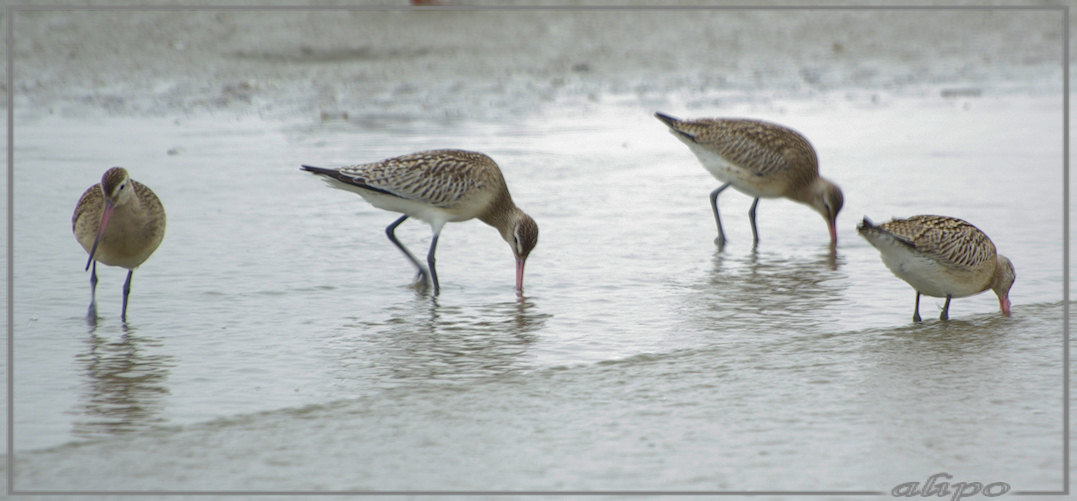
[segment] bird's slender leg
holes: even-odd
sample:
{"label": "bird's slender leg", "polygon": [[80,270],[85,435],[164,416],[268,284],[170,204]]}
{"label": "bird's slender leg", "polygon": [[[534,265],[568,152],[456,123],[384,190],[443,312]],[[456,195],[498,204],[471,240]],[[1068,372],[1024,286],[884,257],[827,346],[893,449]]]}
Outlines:
{"label": "bird's slender leg", "polygon": [[753,247],[758,245],[759,241],[756,222],[756,208],[760,198],[756,197],[753,202],[748,213],[749,215],[750,222],[753,235]]}
{"label": "bird's slender leg", "polygon": [[948,310],[950,306],[950,302],[952,297],[951,295],[947,295],[943,310],[940,316],[940,320],[944,321],[948,320]]}
{"label": "bird's slender leg", "polygon": [[432,238],[427,257],[427,262],[429,267],[431,279],[433,284],[435,297],[439,294],[439,283],[436,271],[435,262],[435,253],[439,235],[439,233],[435,233]]}
{"label": "bird's slender leg", "polygon": [[718,231],[718,240],[717,242],[720,247],[724,246],[727,241],[721,223],[718,209],[717,200],[718,195],[725,189],[730,186],[730,183],[726,183],[711,192],[710,196],[710,200],[712,207]]}
{"label": "bird's slender leg", "polygon": [[96,275],[96,261],[94,261],[92,267],[90,283],[91,283],[91,302],[88,309],[87,317],[92,320],[96,320],[96,305],[95,298],[96,286],[98,282],[98,279]]}
{"label": "bird's slender leg", "polygon": [[403,215],[386,228],[386,234],[393,244],[398,247],[415,266],[418,270],[417,280],[425,283],[427,275],[425,270],[420,262],[415,257],[395,236],[395,229],[409,217],[407,215]]}
{"label": "bird's slender leg", "polygon": [[130,286],[131,280],[133,274],[133,270],[129,270],[123,288],[123,296],[121,316],[121,320],[126,323],[126,312],[130,290]]}
{"label": "bird's slender leg", "polygon": [[914,314],[913,318],[914,322],[921,322],[921,318],[919,312],[919,306],[921,293],[917,290],[915,305]]}

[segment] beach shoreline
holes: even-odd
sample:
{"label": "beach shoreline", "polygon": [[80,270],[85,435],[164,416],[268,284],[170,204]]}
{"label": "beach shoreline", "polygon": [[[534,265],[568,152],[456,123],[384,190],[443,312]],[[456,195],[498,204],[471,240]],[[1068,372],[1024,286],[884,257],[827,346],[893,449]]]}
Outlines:
{"label": "beach shoreline", "polygon": [[979,95],[997,85],[1022,92],[1053,92],[1061,87],[1061,22],[1052,23],[1050,10],[852,10],[684,9],[684,3],[665,9],[580,10],[570,7],[545,9],[480,8],[413,9],[395,4],[327,10],[325,3],[308,10],[198,10],[65,10],[17,11],[15,21],[14,91],[18,113],[154,115],[213,113],[323,119],[374,117],[498,120],[533,111],[545,104],[597,103],[614,96],[646,102],[678,97],[688,106],[712,109],[714,100],[758,100],[787,97],[810,99],[840,90]]}

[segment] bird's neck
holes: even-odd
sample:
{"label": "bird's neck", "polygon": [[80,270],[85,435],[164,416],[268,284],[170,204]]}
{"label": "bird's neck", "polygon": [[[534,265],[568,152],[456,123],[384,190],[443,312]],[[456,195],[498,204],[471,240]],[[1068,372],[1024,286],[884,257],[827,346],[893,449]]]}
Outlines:
{"label": "bird's neck", "polygon": [[499,194],[489,208],[479,219],[485,223],[497,229],[503,236],[511,234],[514,223],[518,216],[516,212],[520,212],[513,202],[507,190]]}
{"label": "bird's neck", "polygon": [[[114,211],[117,213],[138,213],[140,208],[140,202],[138,196],[133,192],[119,198],[114,205]],[[134,187],[132,184],[132,190]]]}
{"label": "bird's neck", "polygon": [[1006,268],[1004,260],[1001,256],[996,253],[996,265],[988,286],[992,290],[999,292],[1002,287],[1006,272]]}
{"label": "bird's neck", "polygon": [[821,177],[815,175],[809,182],[801,183],[798,189],[789,195],[789,198],[808,205],[813,205],[814,200],[819,199],[828,182]]}

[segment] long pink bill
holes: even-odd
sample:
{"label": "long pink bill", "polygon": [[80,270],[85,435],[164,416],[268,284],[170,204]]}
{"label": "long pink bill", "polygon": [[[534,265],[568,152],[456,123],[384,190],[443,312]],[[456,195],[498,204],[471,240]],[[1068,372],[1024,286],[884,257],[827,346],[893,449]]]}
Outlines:
{"label": "long pink bill", "polygon": [[831,245],[837,245],[837,240],[836,221],[827,221],[829,231],[831,239]]}
{"label": "long pink bill", "polygon": [[999,300],[1000,308],[1004,316],[1011,317],[1011,304],[1008,296],[999,296]]}
{"label": "long pink bill", "polygon": [[102,212],[102,216],[97,235],[90,251],[88,260],[84,271],[89,269],[90,266],[93,261],[96,250],[105,230],[114,209],[114,205],[110,200],[106,199],[104,203],[104,207]]}
{"label": "long pink bill", "polygon": [[525,260],[517,258],[516,261],[516,282],[515,289],[518,294],[522,294],[523,289],[522,288],[524,272]]}

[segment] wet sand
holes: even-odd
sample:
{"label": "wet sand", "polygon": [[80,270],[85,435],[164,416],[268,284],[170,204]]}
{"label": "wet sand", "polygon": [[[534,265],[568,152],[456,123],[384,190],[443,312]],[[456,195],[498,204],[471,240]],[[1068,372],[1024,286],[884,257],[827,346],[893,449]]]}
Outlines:
{"label": "wet sand", "polygon": [[[918,92],[923,85],[957,86],[951,92],[977,93],[984,82],[1033,87],[1058,84],[1062,29],[1057,11],[989,10],[575,10],[569,9],[483,10],[424,10],[400,8],[404,2],[379,2],[400,10],[178,11],[64,11],[18,12],[16,19],[15,87],[18,111],[72,114],[168,114],[214,112],[280,117],[468,119],[506,118],[554,101],[597,102],[616,94],[643,101],[675,93],[713,113],[721,109],[715,95],[731,101],[797,96],[810,98],[841,88]],[[649,2],[626,2],[647,7]]]}

